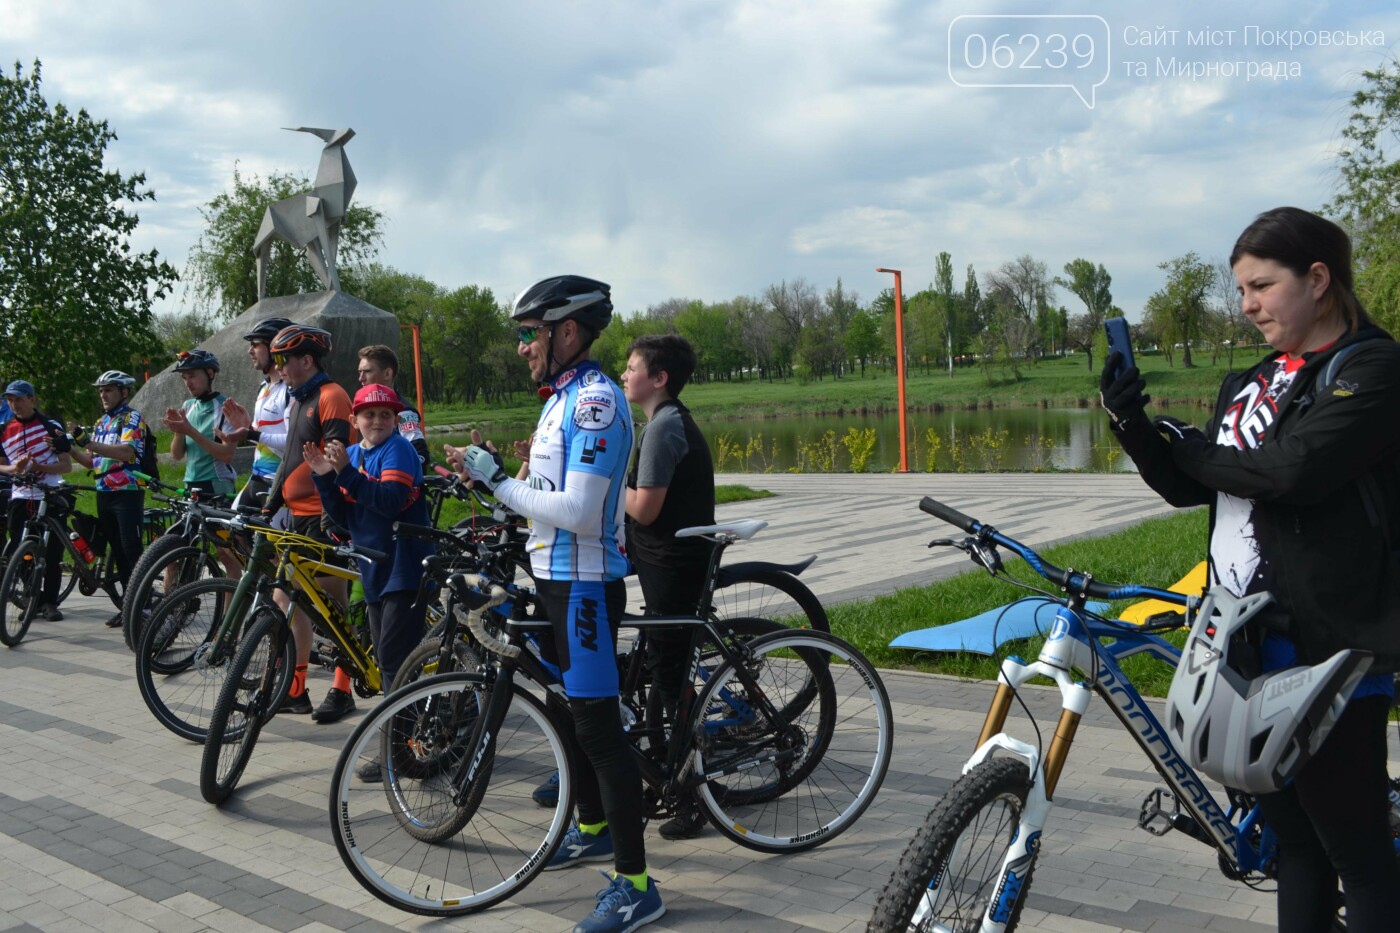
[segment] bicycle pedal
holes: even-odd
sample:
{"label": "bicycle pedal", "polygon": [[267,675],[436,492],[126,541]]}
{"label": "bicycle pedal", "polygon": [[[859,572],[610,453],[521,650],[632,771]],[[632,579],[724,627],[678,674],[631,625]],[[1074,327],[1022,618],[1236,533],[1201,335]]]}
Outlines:
{"label": "bicycle pedal", "polygon": [[[1139,827],[1155,836],[1164,836],[1174,828],[1177,815],[1180,811],[1179,804],[1174,794],[1168,789],[1159,787],[1150,792],[1143,802],[1138,820]],[[1164,799],[1170,802],[1171,808],[1170,812],[1163,808]]]}

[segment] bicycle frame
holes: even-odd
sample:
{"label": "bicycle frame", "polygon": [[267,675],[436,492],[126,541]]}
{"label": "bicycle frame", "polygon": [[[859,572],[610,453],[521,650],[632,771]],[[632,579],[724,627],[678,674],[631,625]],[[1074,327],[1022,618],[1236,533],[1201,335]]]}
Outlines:
{"label": "bicycle frame", "polygon": [[[1176,751],[1159,720],[1121,670],[1121,659],[1145,652],[1175,666],[1181,651],[1157,636],[1085,619],[1071,607],[1059,606],[1049,635],[1036,661],[1028,664],[1015,656],[1004,661],[998,679],[998,687],[975,752],[962,771],[966,773],[998,751],[1025,760],[1032,775],[1030,794],[1015,838],[1025,842],[1012,848],[1003,859],[1001,880],[985,920],[998,925],[1007,923],[1052,808],[1056,785],[1092,691],[1101,696],[1149,758],[1171,792],[1193,820],[1196,833],[1173,821],[1173,826],[1215,847],[1239,873],[1263,871],[1274,857],[1276,845],[1272,832],[1262,827],[1257,807],[1242,815],[1237,808],[1224,809],[1198,775]],[[1043,756],[1037,747],[1002,732],[1014,692],[1036,675],[1052,679],[1061,693],[1062,713],[1052,741]],[[1073,678],[1072,668],[1091,674],[1089,685]],[[1116,640],[1112,645],[1103,645],[1097,640],[1106,636]],[[1184,603],[1186,598],[1172,593],[1173,601]]]}
{"label": "bicycle frame", "polygon": [[[462,575],[467,585],[481,592],[491,592],[491,600],[468,612],[467,627],[498,661],[486,667],[487,684],[504,685],[505,689],[493,689],[486,708],[475,724],[470,743],[475,752],[464,760],[452,777],[455,803],[460,806],[466,799],[478,768],[491,754],[495,730],[504,717],[512,695],[516,670],[557,698],[565,698],[564,683],[524,646],[530,633],[549,630],[550,622],[507,620],[503,639],[494,637],[480,625],[484,613],[510,598],[506,591],[473,574]],[[635,735],[628,742],[629,749],[641,773],[643,785],[661,793],[663,798],[758,764],[777,759],[783,752],[758,761],[740,754],[727,764],[707,762],[705,774],[684,774],[695,728],[703,721],[703,711],[691,703],[682,721],[673,726],[664,763],[659,763],[641,749]],[[779,722],[783,718],[754,681],[737,653],[710,620],[693,616],[626,618],[621,624],[644,627],[682,625],[707,631],[724,662],[733,666],[742,685],[770,722]],[[699,644],[697,639],[690,661],[691,685],[699,664]]]}
{"label": "bicycle frame", "polygon": [[327,593],[317,580],[317,576],[332,576],[352,583],[360,578],[358,572],[305,556],[293,550],[287,550],[280,568],[287,567],[282,579],[291,587],[288,617],[303,600],[310,601],[312,621],[321,621],[326,631],[370,689],[376,692],[381,689],[381,673],[374,658],[351,632],[347,620],[349,612]]}
{"label": "bicycle frame", "polygon": [[[1200,598],[1149,587],[1104,585],[1085,573],[1053,567],[1030,548],[938,502],[925,497],[920,508],[974,535],[960,543],[946,538],[929,544],[958,546],[995,577],[1003,568],[995,547],[1004,547],[1023,558],[1035,572],[1059,587],[1064,596],[1045,598],[1059,604],[1050,631],[1035,663],[1012,656],[1001,663],[996,690],[973,755],[962,771],[966,774],[996,753],[1024,760],[1032,777],[1021,818],[1000,866],[1000,874],[980,926],[983,931],[1002,931],[1010,920],[1029,877],[1054,798],[1057,783],[1092,690],[1102,698],[1152,762],[1176,802],[1170,815],[1161,809],[1161,790],[1155,791],[1143,804],[1138,825],[1158,836],[1174,828],[1218,850],[1222,872],[1238,881],[1255,872],[1272,878],[1278,841],[1249,796],[1232,791],[1228,807],[1223,807],[1193,768],[1178,753],[1163,726],[1121,669],[1122,659],[1144,653],[1176,666],[1182,652],[1153,633],[1186,625],[1178,616],[1150,618],[1140,626],[1096,618],[1084,609],[1088,596],[1112,600],[1150,598],[1185,607],[1187,621],[1200,604]],[[1062,696],[1061,718],[1047,750],[1014,738],[1003,731],[1015,692],[1035,675],[1052,679]],[[914,919],[931,906],[927,895]],[[1075,670],[1088,675],[1088,683],[1074,679]],[[1392,793],[1392,813],[1398,803]]]}

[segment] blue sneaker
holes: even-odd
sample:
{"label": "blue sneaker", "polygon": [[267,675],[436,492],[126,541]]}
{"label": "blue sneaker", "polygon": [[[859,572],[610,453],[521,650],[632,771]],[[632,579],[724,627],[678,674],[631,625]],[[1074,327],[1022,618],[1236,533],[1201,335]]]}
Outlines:
{"label": "blue sneaker", "polygon": [[532,798],[539,806],[549,808],[557,806],[559,795],[559,789],[560,779],[559,774],[556,770],[547,781],[537,787],[532,793]]}
{"label": "blue sneaker", "polygon": [[639,892],[628,879],[620,876],[610,877],[604,872],[600,872],[608,881],[608,886],[598,893],[595,909],[574,928],[574,933],[628,933],[661,917],[666,912],[655,879],[649,879],[647,891]]}
{"label": "blue sneaker", "polygon": [[610,833],[595,835],[584,833],[575,823],[567,832],[554,856],[544,867],[544,871],[558,870],[587,862],[612,862],[614,855],[614,849]]}

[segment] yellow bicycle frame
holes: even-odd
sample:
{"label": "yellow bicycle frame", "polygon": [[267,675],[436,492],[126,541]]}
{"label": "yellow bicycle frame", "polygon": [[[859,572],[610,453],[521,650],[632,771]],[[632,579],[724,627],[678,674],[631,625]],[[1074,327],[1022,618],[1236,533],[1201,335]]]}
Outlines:
{"label": "yellow bicycle frame", "polygon": [[381,673],[374,656],[365,649],[349,625],[346,612],[317,581],[317,576],[330,576],[353,582],[361,577],[356,570],[327,563],[322,559],[333,546],[295,533],[277,530],[260,530],[278,551],[277,578],[305,595],[310,605],[297,601],[298,605],[307,611],[313,625],[317,627],[339,647],[343,657],[353,667],[348,673],[359,676],[368,688],[375,691],[383,689]]}

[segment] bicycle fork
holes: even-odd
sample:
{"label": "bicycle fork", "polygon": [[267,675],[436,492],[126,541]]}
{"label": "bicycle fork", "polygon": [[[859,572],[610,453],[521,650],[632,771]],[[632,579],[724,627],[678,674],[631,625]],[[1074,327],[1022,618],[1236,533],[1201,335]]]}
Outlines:
{"label": "bicycle fork", "polygon": [[[998,686],[974,753],[962,771],[966,774],[996,753],[1025,760],[1031,776],[1025,806],[1003,861],[996,885],[979,928],[986,933],[1002,933],[1023,893],[1040,846],[1042,834],[1052,805],[1054,792],[1080,721],[1092,696],[1087,685],[1071,679],[1070,670],[1081,652],[1090,648],[1071,636],[1059,617],[1037,661],[1029,664],[1014,656],[1004,661],[998,678]],[[1062,712],[1053,737],[1042,759],[1039,747],[1008,736],[1003,730],[1015,692],[1032,677],[1039,675],[1054,680],[1062,695]]]}

